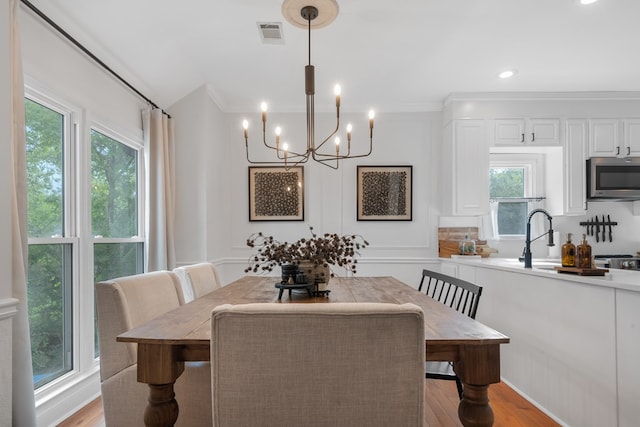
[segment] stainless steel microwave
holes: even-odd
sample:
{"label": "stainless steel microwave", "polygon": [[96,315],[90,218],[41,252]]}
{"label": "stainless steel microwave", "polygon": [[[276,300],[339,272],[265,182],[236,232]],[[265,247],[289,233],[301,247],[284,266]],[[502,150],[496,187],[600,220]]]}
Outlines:
{"label": "stainless steel microwave", "polygon": [[636,200],[640,200],[640,157],[617,158],[609,157],[596,157],[587,160],[587,199],[594,200],[601,199]]}

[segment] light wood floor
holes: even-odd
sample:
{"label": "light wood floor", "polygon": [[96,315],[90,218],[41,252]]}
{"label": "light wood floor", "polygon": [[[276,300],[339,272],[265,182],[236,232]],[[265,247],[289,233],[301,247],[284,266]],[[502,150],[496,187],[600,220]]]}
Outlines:
{"label": "light wood floor", "polygon": [[[490,402],[494,412],[494,427],[559,427],[559,425],[514,391],[503,383],[490,385],[489,394]],[[458,399],[454,381],[425,380],[425,387],[426,402],[425,409],[425,425],[429,427],[461,427],[457,414]],[[59,425],[59,427],[100,427],[105,426],[102,407],[101,399],[97,399]]]}

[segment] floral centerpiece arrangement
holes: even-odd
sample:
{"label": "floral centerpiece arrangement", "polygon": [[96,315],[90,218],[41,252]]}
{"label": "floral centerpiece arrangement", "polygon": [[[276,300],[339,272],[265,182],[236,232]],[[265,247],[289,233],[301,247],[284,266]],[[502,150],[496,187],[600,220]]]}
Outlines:
{"label": "floral centerpiece arrangement", "polygon": [[[246,245],[252,248],[257,248],[257,252],[249,260],[249,265],[244,272],[263,273],[270,272],[277,266],[288,264],[299,264],[305,261],[310,262],[317,266],[329,267],[335,265],[342,267],[355,274],[357,270],[357,257],[360,249],[370,245],[361,235],[342,235],[327,233],[319,237],[313,232],[313,227],[309,227],[311,238],[303,238],[291,243],[278,241],[272,236],[265,236],[261,232],[252,234],[247,240]],[[331,278],[335,274],[331,272]]]}

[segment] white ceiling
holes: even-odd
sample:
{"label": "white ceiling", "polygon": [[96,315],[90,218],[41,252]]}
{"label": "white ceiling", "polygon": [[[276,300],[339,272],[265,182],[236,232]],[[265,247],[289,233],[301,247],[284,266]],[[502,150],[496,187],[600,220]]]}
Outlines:
{"label": "white ceiling", "polygon": [[[576,0],[338,0],[340,11],[336,20],[327,27],[312,32],[312,62],[316,67],[316,110],[332,109],[334,83],[342,84],[342,108],[346,111],[362,111],[372,107],[379,111],[420,111],[440,109],[444,97],[453,92],[552,91],[640,91],[640,0],[602,0],[590,6],[580,6]],[[40,9],[164,109],[205,83],[223,111],[257,111],[260,100],[266,100],[274,111],[302,111],[304,107],[304,67],[307,61],[307,31],[292,26],[281,16],[281,0],[30,0]],[[256,22],[283,22],[285,44],[262,44]],[[518,74],[510,80],[501,80],[496,75],[505,68],[518,68]]]}

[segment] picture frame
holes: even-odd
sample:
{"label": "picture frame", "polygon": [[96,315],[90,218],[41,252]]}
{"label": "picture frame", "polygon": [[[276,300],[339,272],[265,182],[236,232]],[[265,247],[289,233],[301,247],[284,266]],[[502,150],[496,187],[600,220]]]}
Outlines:
{"label": "picture frame", "polygon": [[304,221],[304,171],[302,166],[289,167],[269,166],[250,166],[248,170],[249,176],[249,221]]}
{"label": "picture frame", "polygon": [[357,221],[412,221],[412,166],[369,166],[357,165]]}

